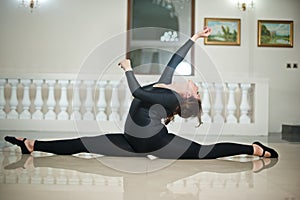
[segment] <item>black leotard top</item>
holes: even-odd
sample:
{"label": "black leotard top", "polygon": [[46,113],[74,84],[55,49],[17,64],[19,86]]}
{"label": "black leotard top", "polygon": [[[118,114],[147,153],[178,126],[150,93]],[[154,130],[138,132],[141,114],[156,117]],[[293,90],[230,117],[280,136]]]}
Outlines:
{"label": "black leotard top", "polygon": [[[166,145],[169,141],[164,141],[164,134],[168,134],[168,131],[166,127],[162,122],[162,120],[175,111],[176,107],[180,105],[181,97],[178,93],[169,89],[153,87],[155,83],[142,87],[140,85],[136,79],[132,71],[127,71],[126,74],[129,88],[134,98],[131,104],[128,115],[126,120],[124,134],[129,143],[136,152],[141,153],[154,151]],[[167,84],[171,83],[174,72],[177,66],[183,59],[194,43],[192,40],[188,40],[172,57],[165,69],[161,77],[157,83],[163,83]]]}

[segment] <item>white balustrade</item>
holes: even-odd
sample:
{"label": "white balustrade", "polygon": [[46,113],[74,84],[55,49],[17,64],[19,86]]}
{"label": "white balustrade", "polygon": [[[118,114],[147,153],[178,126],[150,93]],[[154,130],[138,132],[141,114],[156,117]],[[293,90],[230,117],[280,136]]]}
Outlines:
{"label": "white balustrade", "polygon": [[36,86],[36,94],[34,102],[35,106],[35,111],[32,115],[32,119],[43,119],[44,117],[44,115],[42,111],[43,102],[42,93],[42,88],[43,80],[33,80],[33,82]]}
{"label": "white balustrade", "polygon": [[241,104],[240,107],[241,113],[240,120],[239,118],[240,123],[244,123],[249,124],[251,120],[249,116],[248,117],[248,113],[250,109],[250,107],[248,101],[248,91],[251,86],[251,84],[247,83],[243,83],[241,84],[242,94]]}
{"label": "white balustrade", "polygon": [[211,84],[206,83],[202,83],[203,93],[202,100],[201,104],[202,102],[202,110],[203,112],[202,117],[202,121],[205,123],[211,123],[212,121],[212,119],[210,115],[211,104],[210,101],[209,88],[213,87],[212,86]]}
{"label": "white balustrade", "polygon": [[67,120],[69,119],[69,115],[67,111],[68,106],[69,102],[68,104],[67,93],[67,86],[69,82],[68,80],[59,80],[58,83],[60,84],[61,88],[61,97],[59,103],[60,108],[61,110],[59,114],[58,115],[57,119],[60,120]]}
{"label": "white balustrade", "polygon": [[45,119],[50,120],[55,120],[56,118],[55,106],[56,104],[54,91],[54,87],[56,83],[56,81],[54,80],[46,80],[46,82],[48,85],[49,90],[48,93],[48,99],[47,101],[48,111],[45,115]]}
{"label": "white balustrade", "polygon": [[83,119],[86,120],[94,120],[94,115],[92,111],[94,106],[93,95],[93,87],[95,82],[90,80],[88,81],[84,81],[84,82],[86,86],[86,91],[85,106],[85,110],[86,110],[83,116]]}
{"label": "white balustrade", "polygon": [[73,97],[71,103],[72,107],[71,120],[80,120],[82,119],[82,115],[80,111],[81,102],[80,97],[79,87],[81,83],[81,81],[75,80],[77,81],[73,80],[72,79],[71,83],[73,86]]}
{"label": "white balustrade", "polygon": [[[12,130],[41,130],[44,126],[50,130],[54,125],[47,125],[47,123],[54,120],[58,127],[65,127],[61,130],[72,130],[72,120],[79,120],[84,124],[91,120],[96,120],[103,131],[115,131],[113,124],[118,124],[118,129],[126,118],[132,99],[132,95],[127,85],[126,81],[119,81],[115,79],[97,81],[88,79],[82,80],[51,78],[47,79],[43,78],[39,79],[26,78],[22,79],[6,78],[0,78],[0,127],[13,127]],[[261,108],[267,108],[264,112],[268,112],[268,105],[264,105],[267,101],[260,101],[260,98],[255,98],[256,92],[262,93],[262,90],[266,90],[264,83],[231,81],[223,83],[197,83],[202,93],[201,97],[202,105],[202,119],[204,128],[216,123],[230,124],[230,127],[238,127],[233,129],[240,132],[248,129],[253,132],[254,128],[267,127],[260,124],[262,123],[268,123],[268,119],[262,120],[255,120],[257,104]],[[176,119],[172,124],[183,126],[182,130],[186,132],[194,127],[191,119],[183,120]],[[72,95],[68,93],[69,86],[72,87]],[[60,93],[60,98],[57,99],[55,95]],[[35,123],[34,120],[41,120],[41,123]],[[95,92],[95,88],[99,88],[99,93]],[[11,119],[11,125],[5,121]],[[149,83],[149,81],[145,81],[142,85]],[[228,99],[223,98],[228,93]],[[253,93],[248,92],[252,88]],[[94,98],[94,94],[100,95]],[[20,120],[21,123],[12,120]],[[33,121],[26,121],[26,125],[24,119]],[[44,93],[48,90],[48,94]]]}
{"label": "white balustrade", "polygon": [[25,80],[21,80],[21,84],[22,84],[24,89],[22,102],[23,108],[23,110],[21,114],[20,115],[20,119],[29,119],[31,118],[30,107],[31,102],[30,99],[29,89],[31,82],[31,80],[29,80],[23,79]]}
{"label": "white balustrade", "polygon": [[4,119],[6,118],[6,114],[4,110],[4,107],[6,103],[5,98],[4,87],[6,83],[6,79],[0,79],[0,119]]}
{"label": "white balustrade", "polygon": [[112,87],[111,105],[111,114],[109,116],[109,120],[112,121],[120,121],[120,116],[118,112],[119,107],[120,105],[118,95],[118,90],[119,82],[117,81],[111,81],[110,83]]}
{"label": "white balustrade", "polygon": [[40,172],[40,168],[36,168],[34,171],[33,175],[31,177],[31,184],[33,184],[37,185],[42,183],[42,177]]}
{"label": "white balustrade", "polygon": [[129,89],[126,86],[126,90],[125,88],[124,93],[123,110],[123,113],[122,118],[123,122],[126,120],[128,113],[131,103],[132,99],[132,95]]}
{"label": "white balustrade", "polygon": [[235,95],[235,91],[238,85],[234,83],[228,83],[229,97],[228,96],[227,111],[227,120],[226,118],[227,123],[237,123],[237,117],[235,115],[236,110]]}
{"label": "white balustrade", "polygon": [[99,121],[105,121],[107,120],[107,116],[105,112],[107,104],[106,101],[105,89],[107,82],[108,81],[100,81],[98,82],[99,90],[99,96],[97,104],[98,110],[98,112],[96,116],[96,120]]}
{"label": "white balustrade", "polygon": [[10,111],[7,116],[8,119],[17,119],[18,117],[17,107],[18,103],[17,94],[17,86],[19,82],[18,79],[10,79],[9,78],[8,83],[11,84],[11,88],[12,88],[11,92],[10,105]]}
{"label": "white balustrade", "polygon": [[47,168],[47,173],[46,177],[43,178],[43,183],[47,185],[51,185],[55,184],[55,181],[53,173],[53,169],[51,168]]}
{"label": "white balustrade", "polygon": [[216,123],[224,123],[224,118],[222,114],[223,108],[224,108],[223,103],[222,94],[224,90],[224,88],[223,84],[219,83],[216,83],[215,86],[215,98],[214,109],[214,113],[213,122]]}

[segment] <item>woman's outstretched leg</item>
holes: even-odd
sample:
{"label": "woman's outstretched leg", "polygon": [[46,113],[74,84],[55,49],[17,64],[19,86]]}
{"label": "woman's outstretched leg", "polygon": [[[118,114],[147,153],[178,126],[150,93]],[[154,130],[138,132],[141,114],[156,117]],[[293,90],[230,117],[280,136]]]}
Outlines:
{"label": "woman's outstretched leg", "polygon": [[235,143],[220,143],[209,145],[202,145],[193,141],[183,138],[173,134],[169,134],[163,139],[166,139],[168,144],[162,148],[154,152],[152,152],[154,156],[161,158],[178,159],[213,159],[217,158],[237,155],[244,154],[259,156],[264,157],[278,157],[278,154],[272,149],[268,148],[269,152],[261,146],[254,143],[252,145],[248,145]]}
{"label": "woman's outstretched leg", "polygon": [[[34,151],[39,151],[57,154],[58,155],[70,155],[83,152],[92,153],[110,156],[145,156],[140,154],[135,153],[134,151],[125,138],[123,134],[105,134],[107,135],[102,135],[90,137],[84,137],[72,139],[67,139],[47,141],[34,140],[30,140],[22,138],[6,137],[5,138],[6,141],[10,142],[19,146],[22,148],[22,154],[27,152],[23,152],[24,146],[28,150],[28,154]],[[10,141],[17,141],[14,143]]]}

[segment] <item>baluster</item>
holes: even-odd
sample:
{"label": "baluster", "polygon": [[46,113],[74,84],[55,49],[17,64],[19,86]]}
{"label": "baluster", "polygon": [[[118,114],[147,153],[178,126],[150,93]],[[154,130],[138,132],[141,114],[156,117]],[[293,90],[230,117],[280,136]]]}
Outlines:
{"label": "baluster", "polygon": [[31,114],[29,108],[30,110],[30,105],[31,103],[29,93],[29,89],[31,82],[31,80],[21,80],[21,82],[24,88],[22,104],[23,104],[23,110],[21,114],[20,115],[20,119],[29,119],[31,118]]}
{"label": "baluster", "polygon": [[222,115],[223,105],[222,98],[223,84],[217,83],[215,85],[215,91],[216,91],[215,93],[216,97],[215,95],[214,111],[215,111],[213,121],[217,123],[223,123],[224,121],[224,117]]}
{"label": "baluster", "polygon": [[34,174],[32,175],[30,179],[31,179],[31,184],[36,184],[38,185],[42,183],[42,179],[41,170],[40,168],[35,168],[34,170]]}
{"label": "baluster", "polygon": [[201,118],[204,123],[211,123],[212,121],[210,114],[211,105],[210,101],[209,88],[213,87],[212,86],[211,84],[207,83],[202,83],[203,93],[202,102],[202,106],[203,114]]}
{"label": "baluster", "polygon": [[120,121],[120,116],[118,112],[119,107],[120,105],[118,97],[118,90],[119,82],[117,81],[111,81],[112,89],[111,106],[111,114],[109,116],[109,120],[112,121]]}
{"label": "baluster", "polygon": [[43,119],[42,107],[43,105],[42,92],[42,88],[43,80],[33,80],[33,81],[36,86],[36,94],[34,102],[35,106],[35,111],[32,116],[32,119]]}
{"label": "baluster", "polygon": [[123,121],[125,121],[127,117],[131,103],[131,101],[132,95],[130,91],[126,86],[126,89],[124,89],[124,103],[123,101],[124,110],[122,118]]}
{"label": "baluster", "polygon": [[8,81],[11,85],[11,90],[10,107],[10,111],[7,116],[8,119],[18,119],[18,115],[19,115],[17,111],[18,100],[17,97],[17,86],[19,81],[17,80],[19,79],[9,79]]}
{"label": "baluster", "polygon": [[241,115],[239,119],[240,123],[249,124],[251,120],[249,116],[248,117],[248,113],[250,108],[248,101],[248,91],[251,86],[251,84],[247,83],[243,84],[241,84],[242,93],[241,106],[240,104]]}
{"label": "baluster", "polygon": [[105,89],[107,82],[108,81],[99,81],[99,98],[97,104],[98,109],[98,113],[96,117],[96,120],[99,121],[106,121],[107,119],[107,115],[105,113],[106,105],[107,107],[105,96]]}
{"label": "baluster", "polygon": [[94,120],[94,114],[92,113],[93,105],[94,105],[93,102],[92,86],[94,85],[94,81],[84,81],[86,86],[86,92],[87,90],[86,94],[85,105],[84,103],[86,111],[84,114],[83,119],[86,120]]}
{"label": "baluster", "polygon": [[51,168],[47,168],[47,173],[46,177],[43,178],[43,183],[49,185],[51,185],[55,183],[55,181],[53,173],[53,169]]}
{"label": "baluster", "polygon": [[80,183],[80,181],[76,171],[72,171],[72,175],[71,176],[68,180],[68,184],[73,185],[79,185]]}
{"label": "baluster", "polygon": [[56,118],[55,107],[56,103],[54,93],[54,88],[56,81],[54,80],[46,80],[46,82],[48,85],[49,92],[47,103],[48,108],[48,112],[45,115],[45,119],[50,120],[55,120]]}
{"label": "baluster", "polygon": [[23,172],[22,170],[17,179],[18,184],[29,184],[30,179],[29,178],[28,173],[24,170]]}
{"label": "baluster", "polygon": [[229,96],[228,101],[227,109],[228,113],[227,118],[227,123],[237,123],[237,119],[235,115],[236,108],[235,97],[235,91],[238,85],[234,83],[228,83]]}
{"label": "baluster", "polygon": [[56,184],[61,185],[66,185],[67,183],[67,177],[65,173],[65,170],[63,169],[59,169],[59,176],[56,177]]}
{"label": "baluster", "polygon": [[72,86],[73,84],[73,90],[72,105],[72,109],[71,120],[81,120],[82,118],[80,111],[81,102],[80,99],[79,86],[81,82],[82,81],[77,81],[73,80],[74,81],[71,81]]}
{"label": "baluster", "polygon": [[58,120],[67,120],[69,119],[69,115],[67,111],[68,104],[67,93],[67,86],[69,82],[68,80],[59,80],[58,83],[60,84],[61,88],[61,97],[59,103],[61,112],[60,110],[60,113],[58,115]]}
{"label": "baluster", "polygon": [[6,79],[0,79],[0,119],[4,119],[6,118],[6,114],[4,110],[4,107],[6,103],[5,99],[4,88],[4,87],[6,83]]}

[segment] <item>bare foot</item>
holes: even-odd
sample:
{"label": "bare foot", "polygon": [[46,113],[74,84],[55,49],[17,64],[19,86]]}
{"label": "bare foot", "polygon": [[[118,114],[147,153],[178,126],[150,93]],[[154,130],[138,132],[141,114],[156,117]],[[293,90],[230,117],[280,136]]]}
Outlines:
{"label": "bare foot", "polygon": [[[258,156],[263,156],[263,153],[264,151],[259,145],[253,144],[252,143],[253,147],[253,155]],[[271,156],[270,152],[266,151],[264,155],[264,157],[268,158],[269,157]]]}
{"label": "bare foot", "polygon": [[260,158],[259,160],[255,160],[251,163],[253,163],[252,171],[255,172],[256,172],[263,168],[264,164],[262,160]]}
{"label": "bare foot", "polygon": [[[29,152],[33,152],[34,146],[34,142],[36,141],[27,139],[24,141],[24,143]],[[23,141],[24,138],[15,138],[21,141]]]}
{"label": "bare foot", "polygon": [[22,154],[22,155],[21,159],[14,163],[8,165],[4,167],[4,169],[9,170],[16,170],[31,169],[35,168],[33,161],[33,157],[31,155],[27,154]]}
{"label": "bare foot", "polygon": [[271,164],[271,158],[261,158],[263,159],[255,160],[253,162],[253,166],[252,171],[257,173],[258,172],[262,171],[263,169],[267,169],[272,166],[268,166]]}

